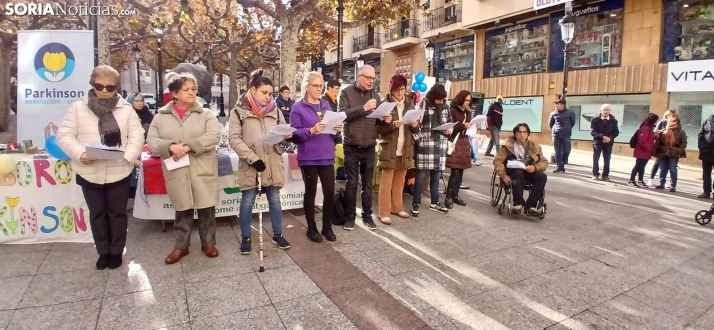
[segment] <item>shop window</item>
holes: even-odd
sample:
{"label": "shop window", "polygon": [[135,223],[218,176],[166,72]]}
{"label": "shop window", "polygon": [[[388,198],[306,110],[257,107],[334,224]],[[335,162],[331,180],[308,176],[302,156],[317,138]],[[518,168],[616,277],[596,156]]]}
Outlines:
{"label": "shop window", "polygon": [[[569,68],[573,69],[612,66],[617,66],[621,64],[622,44],[623,10],[624,0],[613,0],[597,4],[573,8],[573,14],[576,18],[575,35],[568,49]],[[550,71],[559,71],[563,69],[563,42],[558,21],[564,16],[563,11],[551,15],[551,48]]]}
{"label": "shop window", "polygon": [[714,59],[714,17],[714,0],[664,0],[664,10],[665,22],[676,22],[676,24],[665,24],[663,34],[663,62],[693,60]]}
{"label": "shop window", "polygon": [[[709,92],[682,92],[680,93],[670,93],[670,108],[677,110],[680,117],[681,125],[688,137],[688,150],[697,150],[696,138],[703,122],[710,118],[714,113],[714,95]],[[657,113],[661,116],[663,114]]]}
{"label": "shop window", "polygon": [[475,44],[473,35],[449,41],[435,44],[434,65],[434,75],[439,83],[443,83],[449,80],[472,80],[474,68],[474,50]]}
{"label": "shop window", "polygon": [[488,31],[486,35],[486,45],[484,67],[484,77],[493,77],[517,74],[523,74],[545,72],[549,36],[548,25],[548,17],[534,21],[505,28]]}
{"label": "shop window", "polygon": [[631,137],[640,126],[650,108],[650,95],[613,95],[609,96],[568,96],[568,108],[574,111],[576,119],[571,138],[574,140],[593,140],[590,130],[591,120],[599,115],[602,104],[610,104],[612,111],[612,115],[617,119],[620,133],[614,142],[621,143],[628,143]]}

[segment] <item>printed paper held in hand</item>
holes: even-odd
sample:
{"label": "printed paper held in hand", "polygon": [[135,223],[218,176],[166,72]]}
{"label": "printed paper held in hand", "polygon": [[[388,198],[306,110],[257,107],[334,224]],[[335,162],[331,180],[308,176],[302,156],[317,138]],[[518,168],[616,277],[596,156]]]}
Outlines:
{"label": "printed paper held in hand", "polygon": [[485,123],[487,119],[487,117],[483,115],[477,115],[477,116],[473,118],[470,122],[472,125],[476,125]]}
{"label": "printed paper held in hand", "polygon": [[321,122],[325,124],[324,129],[317,134],[337,134],[337,132],[334,128],[337,124],[342,124],[346,118],[346,112],[341,112],[327,111]]}
{"label": "printed paper held in hand", "polygon": [[410,124],[410,123],[418,121],[422,116],[424,114],[425,110],[408,110],[404,115],[400,121],[404,124]]}
{"label": "printed paper held in hand", "polygon": [[432,129],[432,130],[439,131],[444,131],[452,129],[457,123],[448,123],[444,124]]}
{"label": "printed paper held in hand", "polygon": [[291,134],[297,130],[289,125],[278,125],[271,128],[270,132],[268,133],[282,136],[286,135]]}
{"label": "printed paper held in hand", "polygon": [[521,169],[525,170],[526,166],[524,163],[518,160],[509,160],[507,163],[506,167],[509,168],[517,169]]}
{"label": "printed paper held in hand", "polygon": [[178,161],[174,161],[172,157],[165,159],[164,160],[167,170],[172,171],[176,169],[186,167],[190,165],[189,155],[187,154],[180,158],[179,159]]}
{"label": "printed paper held in hand", "polygon": [[124,158],[124,153],[121,149],[113,147],[108,147],[101,144],[101,143],[94,142],[89,144],[86,148],[86,152],[87,156],[95,159],[108,160],[118,160]]}
{"label": "printed paper held in hand", "polygon": [[[273,145],[273,144],[277,144],[283,141],[285,136],[281,134],[277,134],[272,132],[270,132],[265,135],[260,138],[260,139],[263,143]],[[291,133],[289,133],[285,134],[286,135]]]}
{"label": "printed paper held in hand", "polygon": [[382,119],[391,113],[391,112],[397,104],[397,102],[384,102],[374,111],[370,114],[365,117],[370,118]]}

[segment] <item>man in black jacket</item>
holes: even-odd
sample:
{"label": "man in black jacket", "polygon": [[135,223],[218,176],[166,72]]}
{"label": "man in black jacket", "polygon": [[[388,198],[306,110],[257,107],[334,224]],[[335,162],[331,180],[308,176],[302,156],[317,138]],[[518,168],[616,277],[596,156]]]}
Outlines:
{"label": "man in black jacket", "polygon": [[604,166],[602,176],[602,181],[611,181],[609,177],[611,156],[615,139],[619,134],[618,121],[611,113],[611,108],[609,104],[603,104],[601,107],[601,114],[591,119],[591,134],[593,137],[593,146],[594,150],[593,157],[592,180],[600,180],[599,161],[601,153],[604,160]]}
{"label": "man in black jacket", "polygon": [[[338,111],[337,106],[338,108],[337,102],[341,87],[341,83],[338,81],[333,79],[328,81],[326,86],[325,93],[322,98],[322,99],[327,101],[330,105],[333,111]],[[344,153],[340,154],[337,154],[336,165],[336,181],[346,181],[346,176],[345,171],[343,163],[344,161]],[[342,136],[340,135],[335,137],[335,142],[338,146],[342,144]]]}
{"label": "man in black jacket", "polygon": [[289,124],[290,111],[294,103],[294,100],[290,98],[291,92],[288,86],[282,86],[279,90],[279,95],[276,99],[276,104],[283,114],[285,121]]}
{"label": "man in black jacket", "polygon": [[492,148],[495,146],[497,153],[500,148],[500,133],[503,121],[503,109],[502,105],[503,101],[503,97],[500,95],[498,95],[496,101],[489,106],[487,113],[487,124],[491,137],[484,156],[494,157],[491,153]]}
{"label": "man in black jacket", "polygon": [[698,135],[698,140],[699,158],[702,162],[703,178],[703,193],[697,196],[699,198],[711,198],[712,188],[712,182],[711,173],[714,166],[714,115],[712,115],[703,123]]}
{"label": "man in black jacket", "polygon": [[372,208],[373,176],[376,163],[375,158],[375,147],[377,143],[377,137],[376,126],[390,124],[392,119],[390,114],[383,119],[366,118],[368,115],[375,111],[381,102],[378,93],[373,88],[376,77],[376,70],[371,65],[364,65],[358,70],[355,84],[345,88],[340,95],[338,105],[339,111],[346,113],[345,127],[343,132],[344,158],[347,181],[345,195],[345,214],[346,220],[344,230],[353,230],[356,216],[356,200],[358,176],[361,175],[362,187],[361,199],[362,203],[362,219],[366,227],[371,230],[376,230],[376,225],[372,218]]}

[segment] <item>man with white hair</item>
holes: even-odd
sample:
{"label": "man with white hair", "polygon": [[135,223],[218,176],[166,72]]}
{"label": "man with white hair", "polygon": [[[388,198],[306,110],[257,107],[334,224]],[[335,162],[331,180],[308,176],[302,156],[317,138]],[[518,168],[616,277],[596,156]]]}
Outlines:
{"label": "man with white hair", "polygon": [[[618,122],[611,113],[611,107],[608,103],[601,106],[601,113],[591,120],[591,134],[593,137],[593,150],[594,148],[593,160],[592,179],[595,180],[611,181],[609,177],[610,167],[610,162],[614,141],[619,134]],[[602,174],[602,178],[600,178],[599,161],[601,153],[604,160],[604,166]]]}
{"label": "man with white hair", "polygon": [[340,93],[338,105],[339,111],[346,113],[345,124],[343,134],[344,162],[347,181],[345,195],[345,214],[346,220],[344,230],[353,230],[356,216],[356,202],[358,175],[361,175],[362,187],[361,199],[362,203],[362,219],[366,227],[371,230],[376,230],[376,225],[372,218],[372,196],[373,188],[372,184],[375,165],[375,148],[378,137],[376,129],[376,125],[388,125],[392,122],[391,114],[382,119],[367,118],[368,115],[375,111],[381,102],[378,93],[373,90],[376,74],[375,69],[369,65],[364,65],[358,70],[355,84],[347,87]]}

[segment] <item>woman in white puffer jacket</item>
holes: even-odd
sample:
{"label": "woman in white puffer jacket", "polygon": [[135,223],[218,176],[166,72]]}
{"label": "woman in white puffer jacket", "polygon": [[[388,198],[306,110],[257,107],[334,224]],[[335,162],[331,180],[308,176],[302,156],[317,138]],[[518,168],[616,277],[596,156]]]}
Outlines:
{"label": "woman in white puffer jacket", "polygon": [[[81,186],[90,214],[90,224],[97,251],[100,256],[96,264],[97,269],[118,268],[122,263],[122,256],[126,241],[128,217],[126,209],[130,188],[130,176],[144,145],[144,131],[136,111],[117,93],[120,76],[116,70],[106,65],[100,65],[93,69],[90,81],[92,88],[89,92],[89,96],[72,104],[66,114],[58,130],[57,137],[57,145],[72,159],[72,167],[77,176],[77,184]],[[124,151],[124,158],[119,160],[101,160],[88,157],[85,148],[92,143],[100,143],[106,146],[119,148]]]}

